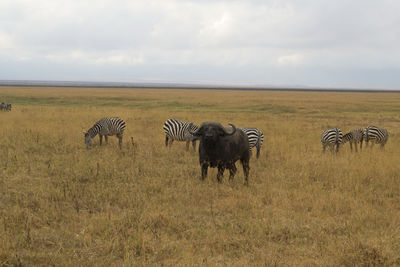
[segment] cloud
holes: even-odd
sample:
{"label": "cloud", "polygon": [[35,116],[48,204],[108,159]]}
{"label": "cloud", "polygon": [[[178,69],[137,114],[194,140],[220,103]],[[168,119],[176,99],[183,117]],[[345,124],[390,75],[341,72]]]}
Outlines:
{"label": "cloud", "polygon": [[303,56],[299,54],[292,54],[294,55],[290,55],[280,56],[278,59],[278,64],[281,66],[297,66],[301,64],[303,59]]}
{"label": "cloud", "polygon": [[[400,69],[400,56],[397,51],[400,40],[400,19],[396,12],[400,7],[400,3],[392,0],[373,1],[369,0],[340,1],[296,0],[201,1],[165,0],[139,1],[135,0],[75,0],[71,1],[53,0],[1,0],[0,5],[0,61],[15,64],[16,68],[4,69],[0,75],[0,79],[24,79],[32,70],[32,66],[57,66],[39,79],[75,79],[93,79],[116,80],[132,77],[139,79],[178,81],[186,80],[278,84],[298,84],[327,86],[334,84],[345,86],[376,84],[376,80],[388,86],[400,88],[399,78],[384,73],[397,73]],[[331,73],[325,80],[316,77],[320,70]],[[87,78],[81,76],[77,69],[90,73]],[[361,73],[365,73],[366,82],[360,82]],[[377,75],[371,75],[375,69]],[[385,84],[380,77],[385,77]],[[335,77],[338,81],[328,78]]]}

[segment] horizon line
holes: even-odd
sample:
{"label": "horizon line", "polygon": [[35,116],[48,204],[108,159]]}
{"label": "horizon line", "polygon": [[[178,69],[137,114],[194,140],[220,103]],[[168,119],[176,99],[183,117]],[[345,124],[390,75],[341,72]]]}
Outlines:
{"label": "horizon line", "polygon": [[242,84],[216,83],[178,82],[131,82],[97,81],[85,81],[37,80],[0,80],[0,87],[12,86],[31,87],[68,87],[97,88],[115,88],[138,89],[181,89],[204,90],[228,90],[271,91],[293,91],[316,92],[359,92],[382,93],[400,93],[400,89],[374,88],[363,88],[341,87],[318,87],[314,86],[272,85]]}

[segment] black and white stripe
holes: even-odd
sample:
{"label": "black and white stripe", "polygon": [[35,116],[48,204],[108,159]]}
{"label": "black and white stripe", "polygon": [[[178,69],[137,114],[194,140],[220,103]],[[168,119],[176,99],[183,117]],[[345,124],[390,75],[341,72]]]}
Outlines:
{"label": "black and white stripe", "polygon": [[3,102],[0,104],[0,110],[9,111],[11,111],[11,106],[12,108],[11,104]]}
{"label": "black and white stripe", "polygon": [[259,158],[260,150],[263,143],[264,137],[263,133],[259,130],[256,128],[251,128],[241,127],[238,129],[241,129],[248,137],[249,143],[249,147],[250,153],[252,152],[252,148],[255,147],[257,148],[256,158]]}
{"label": "black and white stripe", "polygon": [[355,129],[344,135],[342,141],[342,145],[343,145],[347,142],[351,143],[350,144],[351,152],[352,150],[352,146],[354,143],[356,153],[357,151],[357,144],[360,143],[360,149],[362,148],[363,136],[363,130],[361,129]]}
{"label": "black and white stripe", "polygon": [[89,148],[93,143],[93,139],[98,133],[100,138],[100,145],[102,145],[102,137],[104,136],[107,144],[108,142],[108,136],[116,135],[119,140],[119,144],[120,150],[122,147],[122,140],[124,131],[126,127],[126,123],[123,119],[116,117],[111,117],[107,118],[103,118],[96,122],[93,127],[88,130],[85,134],[85,143]]}
{"label": "black and white stripe", "polygon": [[380,144],[381,148],[383,148],[387,142],[389,137],[389,135],[386,129],[377,127],[375,126],[368,126],[365,130],[363,134],[363,139],[365,140],[366,144],[367,147],[370,140],[371,141],[373,145],[375,143]]}
{"label": "black and white stripe", "polygon": [[165,144],[167,146],[172,144],[174,140],[177,141],[186,141],[186,151],[187,149],[188,151],[190,142],[192,142],[193,149],[195,150],[196,148],[196,142],[197,138],[196,138],[188,131],[189,129],[193,132],[195,132],[198,128],[199,127],[195,125],[190,122],[185,122],[175,118],[171,118],[164,122],[163,128],[166,135]]}
{"label": "black and white stripe", "polygon": [[325,152],[326,146],[330,146],[331,148],[332,153],[334,152],[334,148],[336,145],[336,152],[338,152],[340,144],[342,143],[343,134],[341,130],[337,128],[331,128],[333,129],[329,129],[323,132],[321,137],[321,141],[323,148],[323,152]]}

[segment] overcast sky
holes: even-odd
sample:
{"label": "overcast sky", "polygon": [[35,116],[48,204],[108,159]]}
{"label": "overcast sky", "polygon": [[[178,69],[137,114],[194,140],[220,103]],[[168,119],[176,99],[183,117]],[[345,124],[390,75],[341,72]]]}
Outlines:
{"label": "overcast sky", "polygon": [[38,80],[85,81],[204,83],[295,86],[347,87],[352,88],[400,88],[400,1],[396,0],[247,0],[219,1],[215,0],[59,0],[0,0],[0,80]]}

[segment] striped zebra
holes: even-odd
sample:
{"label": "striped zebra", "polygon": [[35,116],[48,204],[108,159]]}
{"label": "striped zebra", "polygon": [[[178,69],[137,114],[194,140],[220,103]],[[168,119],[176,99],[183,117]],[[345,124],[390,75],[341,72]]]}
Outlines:
{"label": "striped zebra", "polygon": [[369,126],[364,130],[363,135],[363,139],[364,139],[366,143],[366,147],[368,147],[368,144],[370,140],[372,142],[372,146],[375,143],[380,144],[381,148],[383,148],[387,142],[389,137],[389,135],[386,129],[377,127],[375,126]]}
{"label": "striped zebra", "polygon": [[104,135],[106,143],[108,143],[108,136],[116,135],[119,140],[119,146],[122,150],[122,140],[124,131],[126,127],[126,123],[123,119],[116,117],[111,117],[109,118],[103,118],[94,124],[94,126],[84,133],[85,143],[88,149],[93,143],[93,139],[98,133],[100,138],[100,145],[102,145],[102,139]]}
{"label": "striped zebra", "polygon": [[186,149],[188,152],[190,142],[192,142],[193,149],[196,150],[196,142],[197,138],[196,138],[191,134],[189,133],[189,129],[193,132],[197,131],[198,128],[199,127],[190,122],[185,122],[175,118],[171,118],[164,122],[163,128],[166,135],[165,142],[165,146],[172,145],[172,144],[174,140],[179,141],[186,141]]}
{"label": "striped zebra", "polygon": [[350,144],[351,152],[352,150],[352,145],[353,143],[355,147],[355,151],[358,152],[357,149],[357,144],[360,143],[360,149],[362,149],[363,135],[363,130],[361,129],[357,129],[353,130],[343,136],[342,143],[341,145],[343,145],[347,142],[351,143]]}
{"label": "striped zebra", "polygon": [[5,110],[6,111],[7,110],[7,106],[8,104],[4,102],[3,101],[0,105],[0,110]]}
{"label": "striped zebra", "polygon": [[340,144],[342,143],[343,134],[341,130],[337,128],[331,128],[333,129],[329,129],[323,132],[321,137],[321,141],[323,148],[323,152],[325,152],[326,146],[330,146],[331,148],[332,153],[334,152],[334,148],[336,144],[336,152],[338,152]]}
{"label": "striped zebra", "polygon": [[264,137],[263,133],[259,130],[256,128],[251,128],[242,127],[238,128],[240,129],[248,136],[249,144],[250,155],[253,147],[256,147],[257,151],[256,156],[256,158],[259,158],[260,150],[263,143]]}

